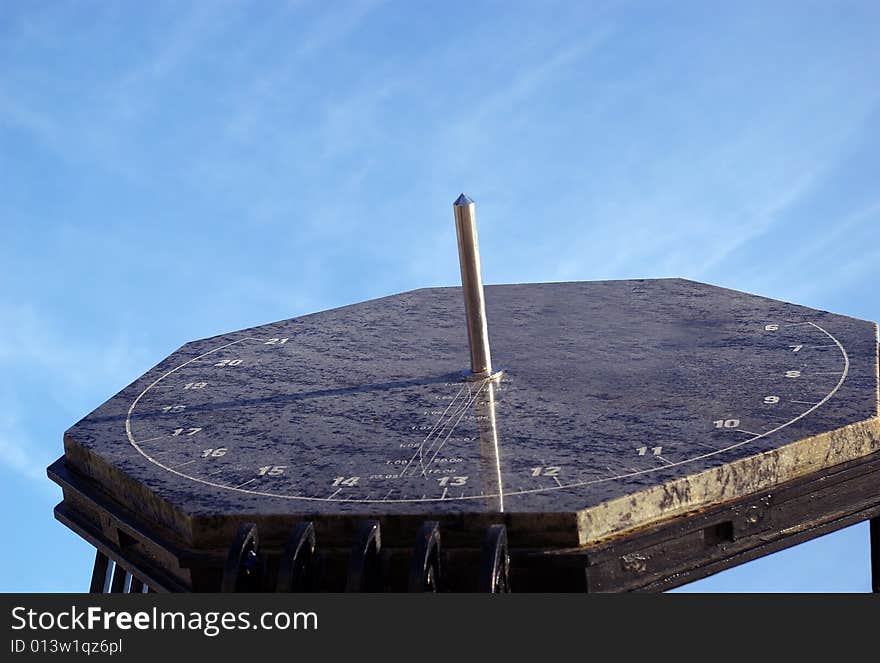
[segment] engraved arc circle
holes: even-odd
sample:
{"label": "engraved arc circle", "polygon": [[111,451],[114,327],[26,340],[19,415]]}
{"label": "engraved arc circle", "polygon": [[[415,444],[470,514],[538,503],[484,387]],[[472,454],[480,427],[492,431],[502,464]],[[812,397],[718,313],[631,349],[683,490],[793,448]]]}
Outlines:
{"label": "engraved arc circle", "polygon": [[[287,495],[266,491],[252,490],[223,484],[192,476],[165,465],[142,449],[132,433],[131,418],[138,404],[145,395],[163,380],[183,368],[205,357],[245,341],[264,342],[261,338],[245,337],[214,348],[171,369],[149,384],[132,402],[127,412],[125,423],[126,434],[129,442],[145,459],[166,471],[191,481],[217,488],[255,495],[285,499],[326,502],[341,501],[359,503],[413,503],[461,500],[483,500],[498,499],[500,494],[474,495],[446,498],[435,497],[392,499],[337,499],[322,497]],[[837,347],[844,362],[844,368],[835,386],[819,401],[797,416],[770,430],[747,439],[710,452],[665,465],[587,481],[573,482],[560,485],[513,491],[503,491],[504,496],[541,493],[575,488],[633,477],[692,463],[738,448],[782,430],[812,413],[830,400],[843,384],[849,372],[850,360],[843,345],[829,332],[816,323],[808,321],[800,324],[808,324],[826,335]]]}

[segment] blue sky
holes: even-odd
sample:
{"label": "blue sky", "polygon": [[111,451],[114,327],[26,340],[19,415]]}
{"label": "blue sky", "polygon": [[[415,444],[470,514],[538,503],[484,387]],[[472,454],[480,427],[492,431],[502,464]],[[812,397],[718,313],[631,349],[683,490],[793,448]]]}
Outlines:
{"label": "blue sky", "polygon": [[[880,4],[873,2],[301,2],[3,2],[0,7],[0,487],[8,543],[0,548],[0,590],[84,590],[92,551],[50,516],[61,492],[45,478],[45,466],[60,455],[63,430],[188,340],[406,290],[458,282],[451,204],[461,190],[477,200],[484,274],[488,283],[682,276],[871,320],[880,318],[877,286],[880,149]],[[868,528],[862,525],[694,584],[692,590],[868,590]]]}

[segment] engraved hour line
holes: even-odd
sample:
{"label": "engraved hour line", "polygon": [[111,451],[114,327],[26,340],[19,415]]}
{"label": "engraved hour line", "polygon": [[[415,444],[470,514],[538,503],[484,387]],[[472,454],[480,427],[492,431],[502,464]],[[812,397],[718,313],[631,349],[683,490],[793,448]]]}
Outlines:
{"label": "engraved hour line", "polygon": [[[169,467],[156,460],[141,449],[131,433],[131,417],[137,404],[144,395],[164,378],[196,360],[230,346],[246,340],[260,341],[262,339],[246,338],[221,346],[190,360],[171,370],[153,382],[137,396],[128,410],[125,425],[128,440],[142,456],[159,467],[188,480],[218,488],[252,494],[283,499],[310,501],[328,501],[326,497],[294,496],[232,487],[185,474]],[[766,437],[787,427],[812,413],[831,399],[839,390],[849,373],[850,361],[843,345],[829,332],[813,322],[797,323],[798,324],[809,324],[827,336],[838,348],[844,361],[844,368],[837,383],[822,400],[792,419],[760,435],[699,456],[676,462],[664,468],[692,463],[742,446],[760,438]],[[615,476],[568,484],[558,487],[551,486],[533,489],[520,489],[516,492],[507,495],[519,495],[586,486],[658,471],[662,467],[656,467]],[[386,501],[390,503],[405,503],[425,501],[439,501],[437,497],[429,498],[423,497],[419,499],[400,498]],[[497,498],[497,495],[472,495],[461,498],[465,500],[476,499]],[[343,501],[364,501],[347,498]]]}
{"label": "engraved hour line", "polygon": [[423,447],[427,441],[433,434],[437,427],[444,418],[449,410],[463,392],[467,386],[466,382],[459,390],[450,402],[438,420],[434,424],[433,426],[401,472],[399,473],[398,478],[401,478],[417,456],[421,456]]}
{"label": "engraved hour line", "polygon": [[[451,436],[455,429],[476,399],[490,381],[487,377],[482,383],[479,389],[474,392],[462,409],[460,414],[455,422],[449,429],[449,431],[445,438],[437,448],[427,465],[422,468],[422,475],[425,476],[427,471]],[[498,450],[496,448],[496,460]]]}
{"label": "engraved hour line", "polygon": [[[468,395],[463,403],[457,406],[455,410],[448,418],[437,434],[425,450],[424,443],[418,448],[419,464],[422,471],[422,475],[426,476],[426,471],[438,454],[440,449],[452,435],[456,427],[470,409],[477,396],[482,390],[485,385],[483,382],[477,392],[471,392],[471,383],[465,383],[465,387],[468,391]],[[431,452],[444,432],[446,432],[445,438],[433,455],[427,466],[425,466],[424,461],[425,455]]]}
{"label": "engraved hour line", "polygon": [[[460,403],[444,422],[426,449],[423,442],[417,450],[419,458],[419,463],[424,475],[425,468],[423,461],[425,456],[432,451],[441,435],[448,430],[446,440],[451,435],[455,428],[473,403],[475,399],[475,395],[471,390],[471,383],[465,382],[464,386],[458,393],[462,393],[466,388],[467,394],[463,403]],[[445,410],[441,419],[446,415]]]}

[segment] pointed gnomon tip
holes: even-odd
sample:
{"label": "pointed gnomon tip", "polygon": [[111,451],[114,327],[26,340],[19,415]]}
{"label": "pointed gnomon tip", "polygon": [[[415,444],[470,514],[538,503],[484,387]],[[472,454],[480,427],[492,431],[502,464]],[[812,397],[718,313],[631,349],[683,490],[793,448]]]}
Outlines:
{"label": "pointed gnomon tip", "polygon": [[473,204],[473,200],[463,193],[456,199],[453,206],[465,206]]}

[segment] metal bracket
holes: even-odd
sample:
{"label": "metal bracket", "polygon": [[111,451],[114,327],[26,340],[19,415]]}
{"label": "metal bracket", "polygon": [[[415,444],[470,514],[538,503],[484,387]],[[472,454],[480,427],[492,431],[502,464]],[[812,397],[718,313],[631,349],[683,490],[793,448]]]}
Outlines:
{"label": "metal bracket", "polygon": [[425,521],[419,530],[413,556],[408,585],[408,592],[438,592],[441,586],[442,578],[440,563],[440,538],[439,523],[435,521]]}
{"label": "metal bracket", "polygon": [[507,593],[511,591],[509,582],[510,560],[507,541],[506,527],[502,524],[489,526],[483,544],[478,591],[488,593]]}
{"label": "metal bracket", "polygon": [[313,523],[309,521],[302,521],[296,525],[281,554],[278,571],[276,586],[276,592],[306,592],[315,591],[317,586],[315,553],[316,545],[316,538]]}
{"label": "metal bracket", "polygon": [[256,523],[244,523],[240,527],[230,547],[224,569],[221,587],[221,592],[255,592],[260,590],[262,577],[262,566],[258,553],[259,542]]}
{"label": "metal bracket", "polygon": [[362,523],[360,527],[351,551],[345,592],[378,592],[383,590],[383,582],[382,561],[380,557],[381,545],[381,530],[379,521],[371,520]]}

